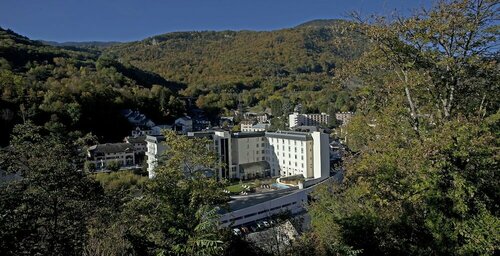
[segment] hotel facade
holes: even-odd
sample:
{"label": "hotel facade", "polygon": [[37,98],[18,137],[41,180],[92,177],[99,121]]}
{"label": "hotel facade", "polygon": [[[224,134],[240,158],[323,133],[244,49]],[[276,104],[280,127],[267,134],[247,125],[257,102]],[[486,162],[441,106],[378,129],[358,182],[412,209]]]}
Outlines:
{"label": "hotel facade", "polygon": [[[207,137],[213,141],[213,147],[222,165],[217,174],[219,178],[234,179],[246,179],[262,177],[277,176],[283,177],[301,175],[306,179],[317,179],[329,176],[330,169],[329,154],[329,140],[327,134],[319,132],[297,132],[289,131],[267,132],[241,132],[235,133],[221,130],[187,133],[191,137]],[[161,140],[151,138],[146,140],[148,144],[148,169],[150,177],[154,176],[153,172],[158,162],[158,158],[165,146],[159,145]]]}

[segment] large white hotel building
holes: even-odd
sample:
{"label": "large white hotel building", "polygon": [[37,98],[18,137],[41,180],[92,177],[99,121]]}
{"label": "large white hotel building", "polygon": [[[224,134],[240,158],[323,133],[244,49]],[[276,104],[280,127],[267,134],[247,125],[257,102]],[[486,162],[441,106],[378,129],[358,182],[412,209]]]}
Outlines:
{"label": "large white hotel building", "polygon": [[[268,176],[279,176],[283,177],[297,175],[301,175],[306,179],[317,179],[329,176],[330,169],[329,152],[329,140],[327,134],[319,132],[297,132],[289,131],[267,132],[244,132],[234,133],[227,131],[219,130],[188,133],[188,136],[197,137],[208,137],[213,140],[215,150],[224,167],[219,170],[218,177],[224,178],[245,179]],[[147,138],[148,148],[155,151],[147,153],[148,159],[150,177],[154,176],[153,169],[159,155],[158,146],[149,144],[159,143],[157,139]]]}
{"label": "large white hotel building", "polygon": [[266,132],[265,136],[267,140],[269,149],[268,160],[275,175],[286,176],[298,175],[302,174],[304,178],[319,178],[328,176],[330,168],[329,155],[329,140],[327,134],[319,132],[313,132],[309,133],[303,132],[294,132],[289,131],[285,132]]}

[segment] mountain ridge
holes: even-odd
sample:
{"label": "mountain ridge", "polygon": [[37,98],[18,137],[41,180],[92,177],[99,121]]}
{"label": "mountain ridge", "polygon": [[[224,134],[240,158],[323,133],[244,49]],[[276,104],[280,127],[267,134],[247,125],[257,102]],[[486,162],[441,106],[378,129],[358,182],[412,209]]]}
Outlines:
{"label": "mountain ridge", "polygon": [[142,39],[129,41],[102,41],[98,40],[82,41],[65,41],[61,42],[50,40],[44,40],[42,39],[33,41],[38,41],[44,44],[61,47],[97,47],[97,48],[113,46],[113,45],[134,42],[141,41],[160,36],[168,34],[182,33],[197,32],[259,32],[269,32],[290,29],[304,27],[320,27],[336,25],[340,23],[350,22],[343,19],[312,19],[314,20],[306,21],[294,26],[281,28],[277,29],[267,30],[251,30],[247,29],[237,30],[231,30],[227,29],[221,30],[192,30],[174,31],[162,33],[146,37]]}
{"label": "mountain ridge", "polygon": [[271,104],[267,98],[271,94],[281,99],[288,99],[294,104],[303,102],[307,110],[317,112],[331,112],[324,102],[315,104],[311,99],[320,97],[324,89],[332,90],[332,81],[337,69],[360,56],[367,46],[367,42],[352,29],[353,22],[341,20],[314,20],[295,27],[270,31],[233,31],[229,30],[219,31],[201,31],[175,32],[156,35],[142,40],[114,45],[103,49],[103,53],[121,61],[155,73],[170,81],[187,84],[187,88],[182,93],[186,96],[198,98],[197,105],[202,108],[225,109],[235,109],[239,102],[249,107],[269,108]]}

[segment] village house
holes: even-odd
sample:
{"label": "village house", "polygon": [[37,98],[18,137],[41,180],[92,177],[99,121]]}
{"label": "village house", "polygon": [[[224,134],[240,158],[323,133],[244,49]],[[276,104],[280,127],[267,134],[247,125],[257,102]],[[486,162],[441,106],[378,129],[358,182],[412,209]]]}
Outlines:
{"label": "village house", "polygon": [[107,143],[105,144],[98,144],[90,147],[87,151],[87,161],[93,163],[98,171],[99,170],[106,169],[108,165],[112,162],[116,162],[119,166],[124,167],[129,167],[135,165],[135,156],[134,145],[130,143]]}

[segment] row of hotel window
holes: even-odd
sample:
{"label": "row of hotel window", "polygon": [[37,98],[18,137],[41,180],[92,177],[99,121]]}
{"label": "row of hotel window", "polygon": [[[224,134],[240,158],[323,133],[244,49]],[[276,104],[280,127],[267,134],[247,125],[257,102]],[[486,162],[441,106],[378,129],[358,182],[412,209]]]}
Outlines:
{"label": "row of hotel window", "polygon": [[293,145],[301,144],[303,145],[306,143],[302,141],[300,142],[299,142],[296,140],[289,140],[273,138],[270,138],[270,142],[278,143],[281,142],[283,144],[290,144],[291,146],[292,142],[290,141],[293,141]]}
{"label": "row of hotel window", "polygon": [[283,167],[283,169],[279,168],[273,168],[271,169],[273,174],[277,172],[275,171],[278,170],[279,174],[280,172],[282,176],[289,176],[293,175],[300,174],[304,171],[300,170],[287,167]]}
{"label": "row of hotel window", "polygon": [[[305,145],[305,142],[299,142],[295,140],[287,140],[281,139],[281,144],[283,144],[283,146],[286,144],[292,145],[292,142],[290,142],[288,141],[293,141],[293,144],[295,146],[299,145],[299,146],[303,145],[301,146]],[[280,143],[280,139],[270,138],[270,144],[278,144]],[[264,142],[262,143],[257,143],[256,146],[257,147],[261,146],[264,147],[266,146],[266,143]],[[247,142],[250,142],[248,139]],[[264,141],[263,137],[262,140],[263,141]],[[249,147],[249,145],[246,146]]]}
{"label": "row of hotel window", "polygon": [[[292,150],[291,146],[288,146],[288,152],[291,152]],[[279,151],[281,147],[277,146],[275,148],[276,151]],[[297,153],[298,149],[297,147],[294,147],[294,152]],[[286,146],[282,145],[281,150],[285,151],[285,147]],[[299,148],[301,149],[301,153],[304,153],[304,149],[303,147]],[[262,147],[266,147],[265,143],[261,143]],[[250,147],[250,145],[247,145],[247,149],[251,148]],[[256,144],[257,149],[259,146],[259,144]],[[268,148],[270,148],[273,146],[268,146]],[[263,149],[262,152],[263,153],[264,153]],[[310,150],[311,152],[311,149]]]}
{"label": "row of hotel window", "polygon": [[[96,160],[105,160],[116,159],[120,159],[121,157],[121,159],[125,158],[125,156],[109,156],[105,157],[97,157]],[[129,156],[128,156],[127,157],[131,157]]]}

